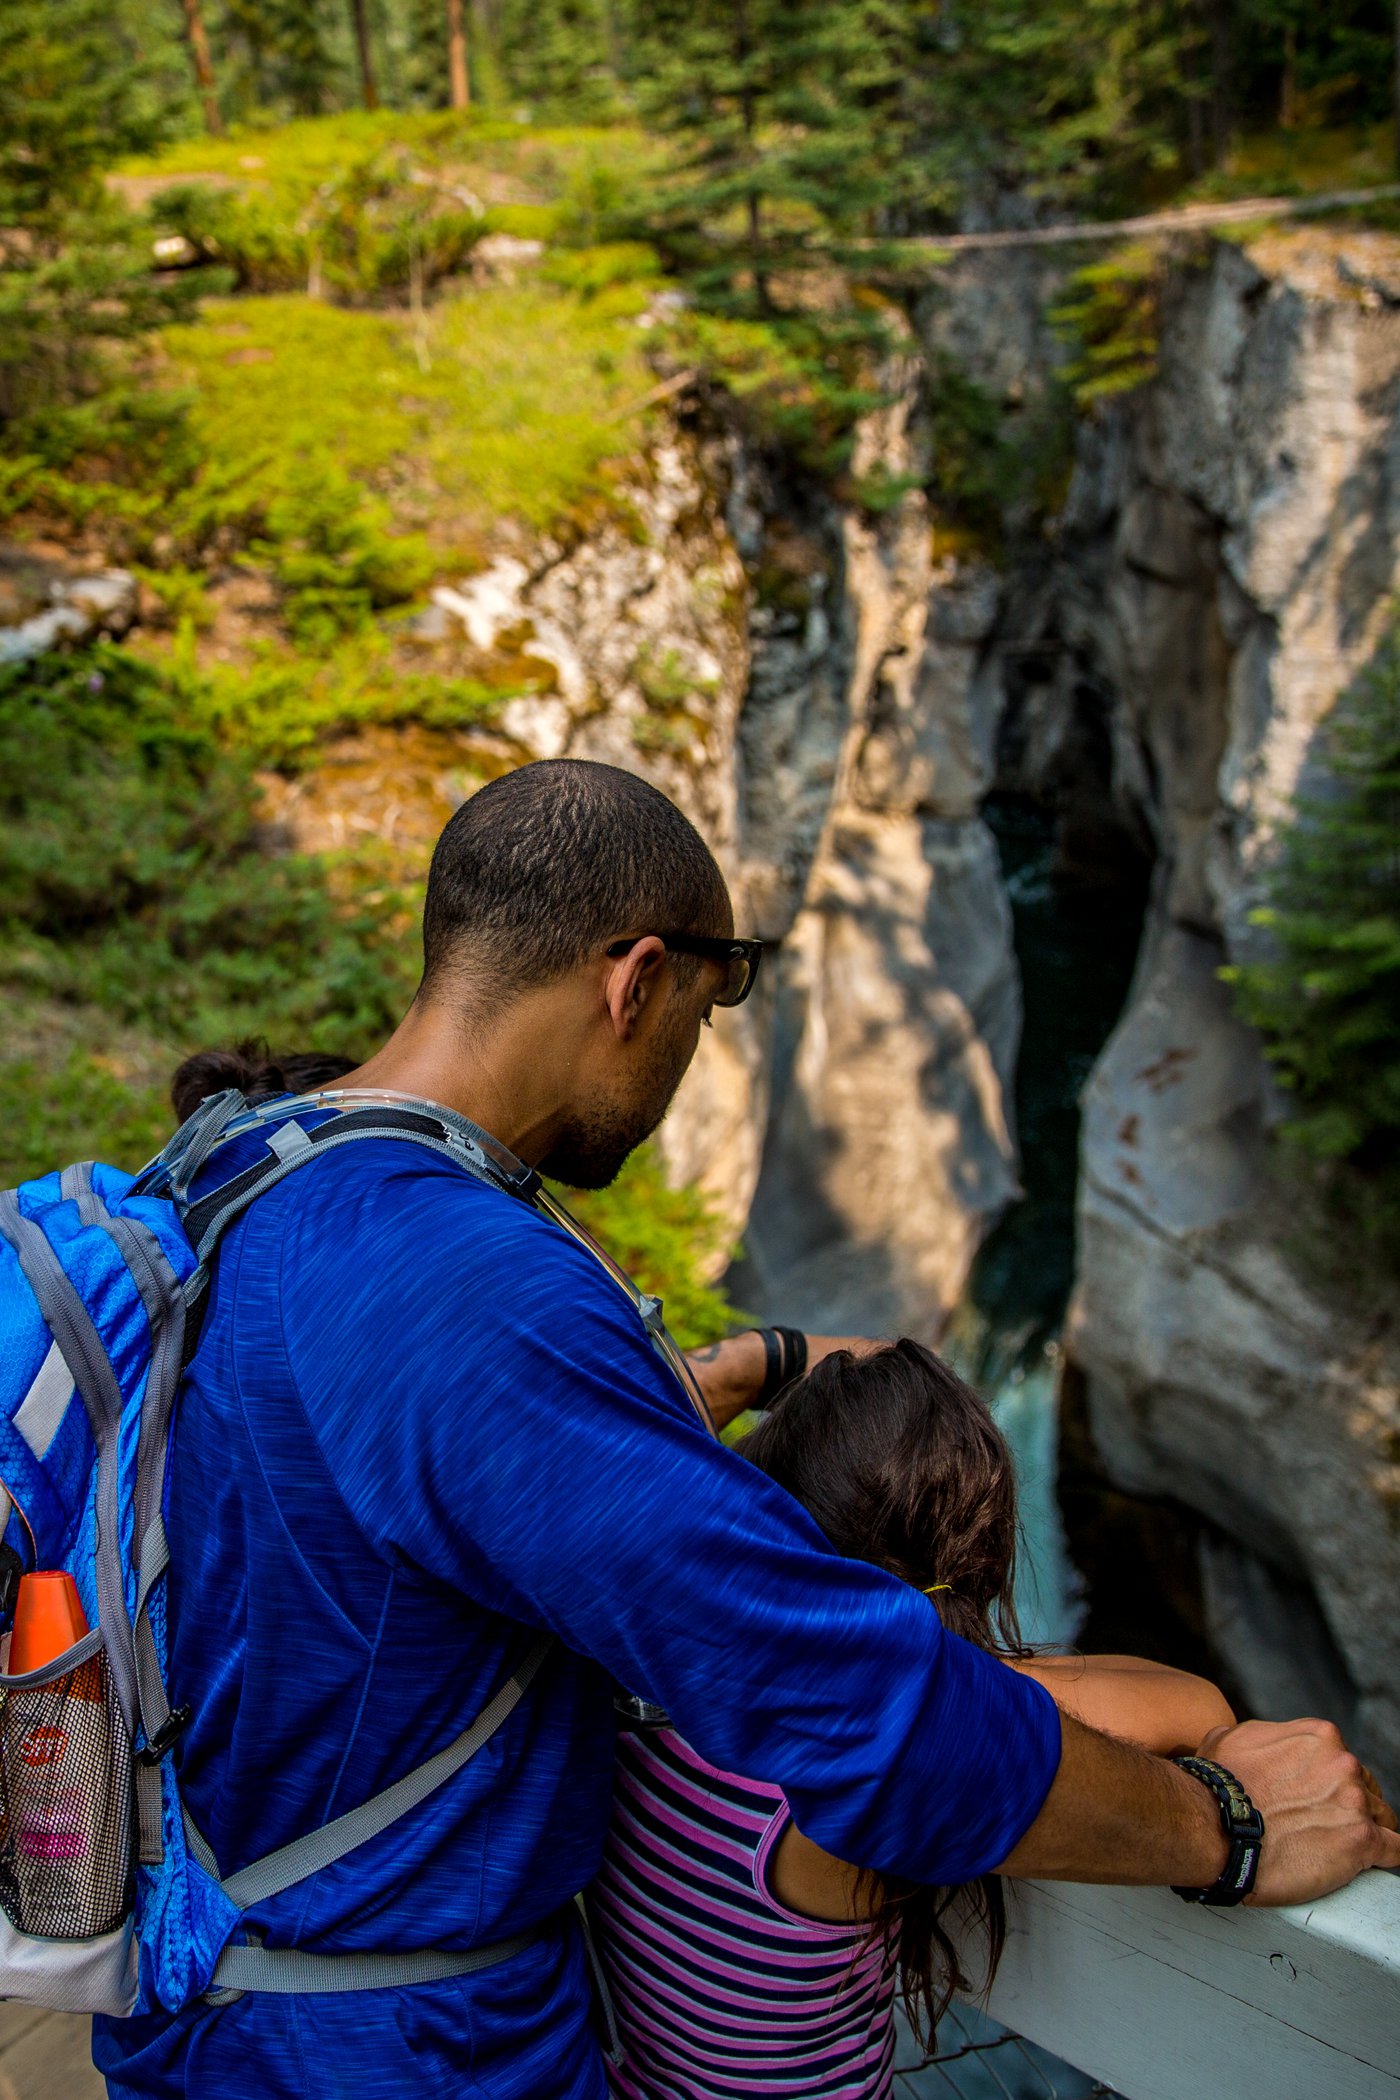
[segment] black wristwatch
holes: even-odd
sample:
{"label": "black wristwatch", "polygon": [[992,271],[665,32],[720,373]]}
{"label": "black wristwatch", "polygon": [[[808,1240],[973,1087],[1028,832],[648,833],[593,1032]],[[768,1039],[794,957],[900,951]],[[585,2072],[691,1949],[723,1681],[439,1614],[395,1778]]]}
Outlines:
{"label": "black wristwatch", "polygon": [[1226,1862],[1216,1882],[1204,1888],[1174,1886],[1174,1892],[1185,1901],[1216,1907],[1238,1906],[1253,1890],[1257,1877],[1265,1832],[1264,1819],[1234,1775],[1215,1762],[1198,1756],[1181,1756],[1171,1761],[1202,1783],[1213,1795],[1220,1811],[1222,1830],[1230,1846]]}

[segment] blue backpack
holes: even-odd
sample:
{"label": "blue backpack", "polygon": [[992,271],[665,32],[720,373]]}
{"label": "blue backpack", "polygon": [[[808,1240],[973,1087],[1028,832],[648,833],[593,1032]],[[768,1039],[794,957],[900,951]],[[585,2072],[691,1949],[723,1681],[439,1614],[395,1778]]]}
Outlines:
{"label": "blue backpack", "polygon": [[[21,1569],[72,1574],[90,1631],[56,1660],[23,1676],[0,1676],[0,1995],[76,2012],[177,2011],[200,1996],[219,2004],[243,1991],[340,1991],[434,1980],[490,1967],[528,1944],[529,1934],[469,1951],[328,1955],[260,1947],[243,1924],[244,1911],[339,1859],[410,1811],[470,1760],[504,1722],[545,1660],[553,1640],[539,1637],[478,1718],[445,1749],[365,1804],[227,1877],[183,1807],[170,1754],[191,1714],[167,1696],[167,1462],[178,1395],[222,1233],[260,1194],[325,1150],[387,1136],[422,1146],[526,1201],[540,1201],[539,1178],[464,1119],[431,1104],[331,1108],[310,1098],[285,1098],[253,1108],[234,1091],[206,1101],[139,1178],[100,1164],[73,1165],[0,1194],[0,1611],[8,1619]],[[257,1129],[267,1148],[255,1165],[195,1203],[193,1181],[222,1143]],[[643,1315],[660,1339],[659,1306],[640,1300]]]}

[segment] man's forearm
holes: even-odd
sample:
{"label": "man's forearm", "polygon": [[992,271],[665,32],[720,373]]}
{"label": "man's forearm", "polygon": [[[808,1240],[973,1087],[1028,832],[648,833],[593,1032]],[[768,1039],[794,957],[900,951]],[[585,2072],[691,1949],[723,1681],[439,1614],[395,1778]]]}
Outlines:
{"label": "man's forearm", "polygon": [[[757,1400],[766,1376],[767,1356],[759,1329],[748,1329],[688,1354],[688,1363],[703,1392],[716,1428],[721,1429]],[[812,1335],[806,1336],[809,1368],[834,1350],[849,1349],[861,1354],[881,1345],[864,1338]]]}
{"label": "man's forearm", "polygon": [[[1034,1822],[1003,1861],[999,1871],[1024,1877],[1206,1888],[1216,1880],[1225,1862],[1226,1846],[1214,1800],[1205,1787],[1170,1763],[1083,1726],[1062,1713],[1062,1756],[1057,1776]],[[1400,1844],[1394,1813],[1331,1722],[1305,1718],[1281,1723],[1251,1722],[1211,1730],[1199,1748],[1235,1775],[1263,1816],[1265,1838],[1251,1904],[1309,1902],[1343,1885],[1368,1866],[1400,1868]]]}
{"label": "man's forearm", "polygon": [[1100,1734],[1062,1713],[1062,1755],[1058,1772],[1039,1815],[998,1870],[1019,1877],[1109,1883],[1205,1886],[1213,1882],[1225,1864],[1227,1850],[1214,1800],[1199,1782],[1165,1760]]}

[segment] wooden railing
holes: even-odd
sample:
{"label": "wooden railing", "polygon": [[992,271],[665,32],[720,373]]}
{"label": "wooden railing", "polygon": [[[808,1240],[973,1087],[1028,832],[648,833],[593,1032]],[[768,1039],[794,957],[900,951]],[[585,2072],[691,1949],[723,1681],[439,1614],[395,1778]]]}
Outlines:
{"label": "wooden railing", "polygon": [[1184,1904],[1168,1891],[1028,1882],[1012,1889],[1007,1949],[988,2006],[995,2018],[1132,2100],[1400,2100],[1400,1876],[1374,1871],[1324,1901],[1291,1909],[1214,1911]]}

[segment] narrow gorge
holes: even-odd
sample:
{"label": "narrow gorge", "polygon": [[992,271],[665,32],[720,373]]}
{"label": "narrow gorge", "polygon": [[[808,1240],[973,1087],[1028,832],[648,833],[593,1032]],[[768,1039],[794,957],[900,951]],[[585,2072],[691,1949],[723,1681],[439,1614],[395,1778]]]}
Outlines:
{"label": "narrow gorge", "polygon": [[[1011,898],[992,823],[1040,822],[1050,885],[1086,931],[1031,1023],[1054,1028],[1050,999],[1083,1009],[1090,1039],[1111,1021],[1138,912],[1143,916],[1126,1004],[1084,1088],[1073,1277],[1057,1380],[1073,1443],[1120,1505],[1137,1511],[1100,1578],[1175,1601],[1253,1711],[1334,1713],[1382,1769],[1400,1769],[1396,1639],[1386,1607],[1400,1572],[1400,1405],[1395,1338],[1385,1313],[1360,1309],[1299,1233],[1272,1139],[1283,1110],[1261,1052],[1218,972],[1263,939],[1251,920],[1277,825],[1308,768],[1318,726],[1375,647],[1390,612],[1400,558],[1400,252],[1389,236],[1303,229],[1189,252],[1164,273],[1156,377],[1079,421],[1069,489],[1049,531],[1000,567],[940,533],[921,485],[878,517],[842,508],[746,448],[714,401],[690,404],[638,493],[646,534],[603,536],[552,559],[502,561],[449,605],[478,647],[510,640],[558,666],[554,693],[507,709],[504,730],[533,752],[571,751],[640,766],[690,808],[724,856],[743,920],[779,946],[763,997],[716,1031],[663,1134],[672,1171],[707,1187],[744,1237],[734,1288],[741,1304],[826,1327],[944,1333],[988,1232],[1010,1212],[1011,1269],[1020,1167],[1013,1102],[1044,1048],[1024,1027]],[[936,488],[939,470],[929,392],[951,358],[1004,406],[1012,443],[1062,351],[1047,324],[1051,266],[968,257],[927,299],[854,464]],[[1011,1299],[1039,1300],[1043,1339],[1045,1277],[1011,1275]],[[1067,1261],[1028,1238],[1023,1262]],[[1048,1084],[1074,1090],[1074,1061]]]}
{"label": "narrow gorge", "polygon": [[[894,492],[878,509],[848,504],[746,435],[721,389],[675,389],[666,427],[593,522],[564,542],[504,533],[477,572],[438,585],[406,636],[414,650],[517,691],[487,729],[368,727],[326,745],[312,771],[264,782],[277,836],[315,850],[367,833],[417,855],[477,777],[529,757],[567,753],[635,767],[682,803],[715,846],[733,886],[739,923],[775,945],[754,1001],[718,1019],[660,1137],[670,1174],[703,1187],[743,1246],[729,1286],[743,1308],[831,1331],[906,1331],[947,1345],[994,1387],[1030,1468],[1045,1631],[1067,1633],[1078,1616],[1052,1498],[1057,1413],[1071,1550],[1089,1579],[1090,1635],[1151,1625],[1178,1656],[1211,1655],[1252,1711],[1334,1714],[1377,1768],[1400,1782],[1400,1640],[1387,1607],[1400,1577],[1400,1347],[1384,1309],[1360,1307],[1300,1227],[1274,1139],[1283,1109],[1254,1032],[1237,1017],[1220,968],[1258,951],[1254,912],[1280,820],[1314,762],[1317,729],[1379,642],[1400,576],[1400,242],[1378,233],[1304,229],[1191,246],[1166,261],[1156,290],[1156,372],[1078,419],[1051,514],[993,549],[942,521],[940,390],[959,374],[997,408],[1002,446],[1027,447],[1066,349],[1047,319],[1071,266],[1040,250],[960,259],[921,298],[858,438],[851,483]],[[109,578],[88,609],[108,622],[133,610]]]}

